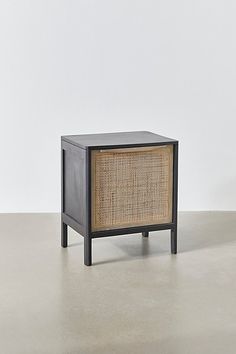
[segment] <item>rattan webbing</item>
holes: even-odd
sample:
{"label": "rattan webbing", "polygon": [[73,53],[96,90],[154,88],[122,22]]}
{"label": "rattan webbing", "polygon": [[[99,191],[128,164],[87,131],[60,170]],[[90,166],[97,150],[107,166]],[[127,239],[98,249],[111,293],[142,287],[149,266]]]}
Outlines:
{"label": "rattan webbing", "polygon": [[172,219],[172,191],[173,147],[170,145],[158,147],[156,146],[148,147],[102,150],[96,150],[92,151],[92,231],[112,229],[142,225],[146,225],[164,223],[169,223]]}

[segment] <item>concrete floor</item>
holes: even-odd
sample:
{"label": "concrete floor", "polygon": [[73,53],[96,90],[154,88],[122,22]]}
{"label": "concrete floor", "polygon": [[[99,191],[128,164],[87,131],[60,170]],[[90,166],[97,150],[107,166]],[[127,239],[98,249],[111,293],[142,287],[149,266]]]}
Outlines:
{"label": "concrete floor", "polygon": [[83,266],[83,238],[70,231],[69,235],[70,247],[62,250],[59,245],[60,231],[59,214],[0,214],[0,354],[32,354],[36,353],[65,354],[134,354],[195,354],[236,353],[236,212],[200,212],[198,213],[181,213],[179,220],[179,252],[177,256],[171,256],[169,252],[169,231],[152,232],[147,240],[138,235],[129,235],[93,240],[93,253],[94,267]]}

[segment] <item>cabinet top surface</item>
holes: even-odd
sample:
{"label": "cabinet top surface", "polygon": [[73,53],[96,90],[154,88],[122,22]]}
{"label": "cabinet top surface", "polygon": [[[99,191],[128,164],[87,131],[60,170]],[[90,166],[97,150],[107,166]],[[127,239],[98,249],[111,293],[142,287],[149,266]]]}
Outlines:
{"label": "cabinet top surface", "polygon": [[62,140],[70,143],[85,149],[91,147],[102,147],[117,146],[140,145],[145,144],[149,145],[154,144],[168,144],[177,142],[176,140],[172,139],[159,135],[153,133],[148,131],[136,131],[132,132],[123,132],[111,133],[93,134],[79,135],[75,135],[61,136]]}

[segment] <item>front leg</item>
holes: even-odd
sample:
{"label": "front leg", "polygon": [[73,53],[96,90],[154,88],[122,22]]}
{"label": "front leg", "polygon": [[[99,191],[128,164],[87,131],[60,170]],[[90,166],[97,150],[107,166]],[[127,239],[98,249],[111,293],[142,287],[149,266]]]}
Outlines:
{"label": "front leg", "polygon": [[66,224],[63,222],[61,222],[61,245],[64,249],[65,248],[68,246],[68,228],[67,224]]}
{"label": "front leg", "polygon": [[174,228],[176,229],[172,229],[171,232],[171,253],[173,254],[177,254],[177,227]]}
{"label": "front leg", "polygon": [[88,266],[91,266],[92,264],[92,237],[91,239],[90,235],[86,235],[85,237],[84,235],[84,264]]}

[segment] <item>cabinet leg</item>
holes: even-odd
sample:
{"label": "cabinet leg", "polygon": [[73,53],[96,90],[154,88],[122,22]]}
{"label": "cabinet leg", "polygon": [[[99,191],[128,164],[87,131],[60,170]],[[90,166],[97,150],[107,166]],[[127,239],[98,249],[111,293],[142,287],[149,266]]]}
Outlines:
{"label": "cabinet leg", "polygon": [[92,240],[90,236],[85,236],[84,239],[84,264],[88,266],[92,265]]}
{"label": "cabinet leg", "polygon": [[61,225],[61,246],[64,248],[66,248],[68,244],[68,228],[67,224],[66,224],[62,222]]}
{"label": "cabinet leg", "polygon": [[177,252],[177,226],[175,229],[171,230],[171,252],[172,254],[176,254]]}
{"label": "cabinet leg", "polygon": [[149,232],[142,232],[142,236],[144,237],[148,237],[149,236]]}

